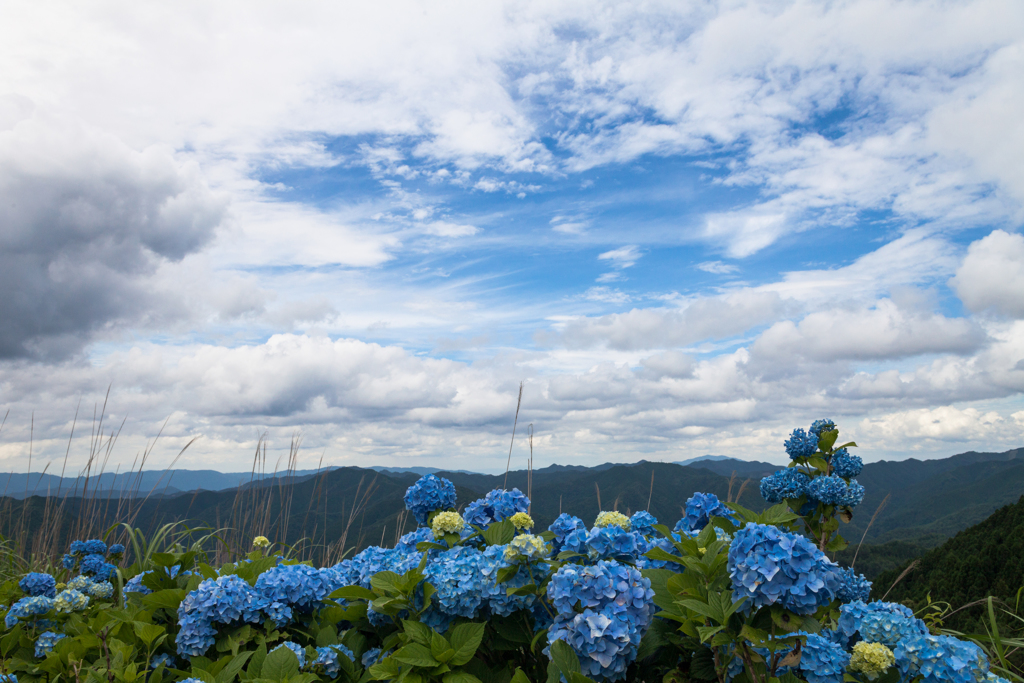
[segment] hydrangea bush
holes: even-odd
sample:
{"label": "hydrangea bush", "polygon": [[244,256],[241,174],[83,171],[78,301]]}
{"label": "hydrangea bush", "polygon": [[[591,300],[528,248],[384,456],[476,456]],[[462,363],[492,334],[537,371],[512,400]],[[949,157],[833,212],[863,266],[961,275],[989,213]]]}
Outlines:
{"label": "hydrangea bush", "polygon": [[838,530],[864,496],[855,478],[863,466],[830,420],[819,420],[784,441],[791,465],[761,481],[760,491],[770,506],[760,514],[700,491],[679,502],[683,516],[670,527],[646,512],[601,511],[590,526],[581,518],[562,513],[546,530],[535,525],[528,497],[519,490],[495,490],[459,509],[453,484],[432,474],[410,486],[404,501],[419,525],[392,548],[371,546],[331,567],[316,567],[272,554],[270,540],[257,536],[251,552],[237,562],[213,568],[198,551],[166,552],[125,567],[125,547],[95,539],[73,542],[54,573],[27,573],[17,584],[0,639],[0,683],[38,681],[88,683],[274,683],[397,681],[405,683],[575,683],[624,681],[738,683],[888,683],[1000,681],[976,644],[934,633],[904,605],[870,601],[870,581],[828,558],[845,544]]}

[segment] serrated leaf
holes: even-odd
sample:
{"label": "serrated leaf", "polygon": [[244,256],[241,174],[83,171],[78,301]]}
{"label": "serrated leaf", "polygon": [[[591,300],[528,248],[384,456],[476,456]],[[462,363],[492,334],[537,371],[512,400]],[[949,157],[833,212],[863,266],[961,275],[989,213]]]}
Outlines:
{"label": "serrated leaf", "polygon": [[261,673],[263,664],[268,654],[267,644],[263,643],[254,652],[248,664],[247,672],[251,678],[262,677]]}
{"label": "serrated leaf", "polygon": [[360,586],[345,586],[337,589],[330,593],[327,597],[331,599],[338,600],[343,599],[350,600],[354,599],[359,600],[372,600],[377,596],[374,592]]}
{"label": "serrated leaf", "polygon": [[474,656],[482,641],[485,628],[485,624],[472,622],[457,625],[453,628],[449,637],[449,641],[457,653],[451,660],[452,666],[460,666],[465,664]]}
{"label": "serrated leaf", "polygon": [[713,606],[696,599],[690,598],[676,601],[681,605],[703,616],[710,618],[719,623],[726,621],[717,606]]}
{"label": "serrated leaf", "polygon": [[149,647],[155,639],[165,632],[164,627],[154,624],[149,624],[141,622],[133,622],[133,628],[137,636]]}
{"label": "serrated leaf", "polygon": [[235,678],[245,664],[253,654],[253,652],[242,652],[233,657],[216,676],[217,683],[231,683]]}
{"label": "serrated leaf", "polygon": [[321,626],[321,627],[316,637],[316,647],[323,647],[333,645],[338,642],[338,635],[336,626],[329,623]]}
{"label": "serrated leaf", "polygon": [[153,609],[162,608],[176,612],[181,602],[187,594],[186,590],[180,589],[164,589],[140,597],[141,603],[145,606]]}
{"label": "serrated leaf", "polygon": [[394,653],[391,657],[401,663],[407,664],[417,667],[436,667],[439,663],[434,658],[428,648],[418,643],[410,643]]}
{"label": "serrated leaf", "polygon": [[488,546],[495,545],[501,545],[509,543],[515,537],[515,527],[510,520],[503,520],[503,521],[492,524],[482,533],[482,538]]}
{"label": "serrated leaf", "polygon": [[515,564],[510,566],[500,568],[497,573],[496,583],[500,584],[508,581],[515,577],[520,569],[520,564]]}
{"label": "serrated leaf", "polygon": [[705,643],[715,635],[724,629],[726,627],[719,625],[721,626],[697,626],[696,629],[699,635],[701,643]]}
{"label": "serrated leaf", "polygon": [[373,590],[380,594],[396,593],[400,592],[399,586],[402,580],[401,576],[394,572],[388,571],[382,571],[373,575],[370,580]]}
{"label": "serrated leaf", "polygon": [[426,625],[421,622],[406,619],[402,621],[405,633],[412,641],[420,644],[426,647],[430,647],[432,638],[436,633]]}
{"label": "serrated leaf", "polygon": [[550,647],[550,656],[551,660],[556,666],[562,675],[568,680],[572,673],[580,673],[581,669],[577,654],[568,643],[562,640],[555,640]]}
{"label": "serrated leaf", "polygon": [[441,635],[435,631],[431,631],[431,636],[429,646],[432,656],[438,661],[443,663],[452,658],[442,659],[441,657],[447,650],[451,649],[447,640]]}
{"label": "serrated leaf", "polygon": [[281,647],[269,653],[264,660],[261,671],[261,678],[264,678],[276,681],[286,681],[299,673],[299,662],[295,654],[289,649],[285,647]]}

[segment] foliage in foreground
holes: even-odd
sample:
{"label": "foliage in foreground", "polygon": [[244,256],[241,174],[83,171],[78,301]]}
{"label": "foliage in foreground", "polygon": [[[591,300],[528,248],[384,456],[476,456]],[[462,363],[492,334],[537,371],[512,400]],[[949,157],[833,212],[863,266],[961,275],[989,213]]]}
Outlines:
{"label": "foliage in foreground", "polygon": [[[838,433],[832,421],[820,420],[786,440],[791,466],[761,481],[761,494],[774,506],[759,514],[709,494],[696,494],[685,502],[685,516],[670,529],[642,510],[629,517],[614,511],[601,512],[590,529],[578,518],[564,513],[544,532],[535,533],[529,501],[519,490],[497,490],[457,511],[453,484],[430,474],[408,489],[405,506],[421,526],[392,548],[372,547],[331,567],[318,568],[274,554],[264,537],[241,562],[211,567],[201,542],[157,552],[133,531],[128,566],[124,547],[95,540],[75,542],[54,573],[31,573],[4,587],[10,603],[0,644],[4,683],[38,681],[259,683],[368,682],[373,680],[426,683],[638,681],[744,683],[942,682],[999,681],[979,643],[936,633],[904,605],[868,601],[870,582],[828,559],[847,545],[838,531],[865,495],[855,478],[863,464],[847,450],[856,444],[836,445]],[[1015,646],[998,637],[984,643],[998,650],[994,671],[1014,677],[998,648]]]}

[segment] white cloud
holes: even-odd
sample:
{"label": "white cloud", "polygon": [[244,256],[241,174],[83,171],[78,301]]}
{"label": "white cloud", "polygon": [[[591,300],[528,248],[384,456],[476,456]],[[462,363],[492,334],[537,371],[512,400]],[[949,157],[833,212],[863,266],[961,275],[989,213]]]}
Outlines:
{"label": "white cloud", "polygon": [[426,233],[443,237],[459,237],[472,236],[480,230],[474,226],[461,224],[445,221],[434,221],[426,226]]}
{"label": "white cloud", "polygon": [[736,272],[740,269],[736,266],[731,264],[727,264],[720,261],[708,261],[697,264],[696,268],[705,272],[716,274],[728,274]]}
{"label": "white cloud", "polygon": [[613,267],[621,269],[632,267],[642,256],[642,254],[636,245],[627,245],[599,254],[598,259],[609,261]]}
{"label": "white cloud", "polygon": [[984,238],[971,244],[963,261],[950,283],[969,310],[975,311],[994,310],[1005,315],[1018,318],[1024,317],[1024,236],[996,230]]}

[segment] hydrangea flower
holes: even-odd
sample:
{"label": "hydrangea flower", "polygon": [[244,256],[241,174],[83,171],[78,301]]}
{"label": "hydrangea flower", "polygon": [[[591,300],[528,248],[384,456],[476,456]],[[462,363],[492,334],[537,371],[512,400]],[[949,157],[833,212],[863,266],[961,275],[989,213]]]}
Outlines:
{"label": "hydrangea flower", "polygon": [[84,541],[83,547],[84,553],[87,554],[107,555],[108,550],[106,543],[101,540],[95,539]]}
{"label": "hydrangea flower", "polygon": [[524,512],[517,512],[509,518],[517,530],[527,530],[532,529],[534,525],[534,521],[528,513]]}
{"label": "hydrangea flower", "polygon": [[527,512],[530,505],[530,499],[518,489],[515,488],[511,490],[496,489],[489,492],[486,496],[467,505],[463,513],[466,523],[475,526],[486,527],[495,522],[499,522],[510,518],[518,512]]}
{"label": "hydrangea flower", "polygon": [[18,679],[16,674],[10,673],[5,674],[0,674],[0,683],[18,683]]}
{"label": "hydrangea flower", "polygon": [[72,589],[66,589],[57,595],[52,605],[57,613],[69,613],[82,610],[86,608],[89,602],[89,597],[78,590]]}
{"label": "hydrangea flower", "polygon": [[749,523],[737,533],[730,546],[728,557],[728,570],[732,580],[734,601],[746,596],[745,609],[778,604],[798,614],[811,614],[820,606],[832,602],[838,587],[838,566],[833,563],[805,537],[784,532],[772,526]]}
{"label": "hydrangea flower", "polygon": [[108,581],[104,581],[102,582],[92,582],[85,588],[88,595],[94,598],[103,599],[107,599],[112,597],[114,590],[113,584]]}
{"label": "hydrangea flower", "polygon": [[553,544],[556,551],[560,551],[567,536],[574,531],[581,530],[585,530],[585,525],[581,519],[566,513],[561,513],[548,529],[554,534]]}
{"label": "hydrangea flower", "polygon": [[243,579],[233,574],[211,579],[206,579],[183,599],[178,609],[179,632],[176,638],[177,650],[180,656],[189,657],[202,655],[215,643],[216,624],[228,625],[238,622],[259,623],[263,620],[261,612],[269,601]]}
{"label": "hydrangea flower", "polygon": [[835,423],[830,419],[820,419],[814,421],[809,429],[809,433],[814,435],[815,439],[819,439],[822,433],[828,431],[832,431],[836,429]]}
{"label": "hydrangea flower", "polygon": [[19,587],[26,595],[33,596],[44,596],[52,598],[56,596],[56,581],[53,576],[47,573],[32,572],[25,575],[19,582]]}
{"label": "hydrangea flower", "polygon": [[85,542],[77,540],[70,543],[70,553],[73,555],[78,555],[85,554]]}
{"label": "hydrangea flower", "polygon": [[509,562],[522,560],[541,559],[548,557],[551,553],[551,547],[542,537],[530,534],[518,534],[506,547],[504,553],[505,560]]}
{"label": "hydrangea flower", "polygon": [[92,575],[97,581],[104,581],[110,579],[116,572],[114,565],[107,563],[104,555],[100,554],[87,554],[81,561],[81,573],[87,575]]}
{"label": "hydrangea flower", "polygon": [[47,631],[39,635],[35,643],[34,653],[36,658],[43,658],[50,654],[54,646],[57,642],[66,636],[62,633],[56,633],[52,631]]}
{"label": "hydrangea flower", "polygon": [[836,596],[841,602],[846,603],[859,600],[864,601],[869,600],[872,584],[864,575],[858,574],[851,568],[842,568],[838,570],[839,585],[836,592]]}
{"label": "hydrangea flower", "polygon": [[44,596],[33,596],[20,599],[12,605],[5,616],[5,626],[9,629],[16,625],[20,618],[38,617],[50,611],[54,605],[54,599]]}
{"label": "hydrangea flower", "polygon": [[381,648],[372,648],[363,653],[360,661],[363,667],[368,669],[371,666],[390,655],[391,651],[382,652]]}
{"label": "hydrangea flower", "polygon": [[590,531],[586,538],[586,553],[591,560],[614,559],[626,559],[633,561],[643,553],[647,551],[647,544],[643,537],[633,532],[628,531],[617,525],[602,527],[596,527]]}
{"label": "hydrangea flower", "polygon": [[986,656],[976,644],[949,636],[934,636],[927,634],[901,639],[893,652],[903,680],[911,680],[921,675],[921,683],[972,683],[982,680],[988,672],[989,666]]}
{"label": "hydrangea flower", "polygon": [[844,672],[850,661],[850,656],[841,646],[818,634],[806,634],[806,639],[802,649],[800,661],[798,665],[799,670],[808,683],[842,683]]}
{"label": "hydrangea flower", "polygon": [[630,529],[644,536],[651,536],[655,534],[654,526],[658,523],[658,519],[645,510],[640,510],[633,514],[629,519]]}
{"label": "hydrangea flower", "polygon": [[483,575],[479,569],[484,557],[482,552],[474,548],[463,546],[458,546],[450,550],[440,553],[432,562],[428,563],[425,571],[426,579],[436,590],[433,599],[432,608],[449,617],[459,616],[472,618],[476,616],[483,600]]}
{"label": "hydrangea flower", "polygon": [[516,612],[528,610],[537,604],[537,596],[533,594],[523,595],[508,595],[508,588],[520,588],[535,580],[541,584],[550,572],[550,567],[545,563],[532,562],[521,568],[513,578],[501,584],[497,584],[497,575],[500,570],[511,566],[506,557],[507,545],[493,545],[484,549],[479,569],[482,579],[483,595],[490,613],[502,616],[509,616]]}
{"label": "hydrangea flower", "polygon": [[849,639],[859,634],[861,639],[869,643],[880,643],[893,650],[901,640],[927,634],[928,630],[924,622],[916,618],[911,610],[905,606],[895,603],[878,601],[867,604],[862,601],[855,601],[841,606],[838,627]]}
{"label": "hydrangea flower", "polygon": [[855,479],[848,483],[840,477],[835,475],[815,477],[808,486],[807,491],[809,498],[828,505],[855,507],[862,501],[864,496],[864,489]]}
{"label": "hydrangea flower", "polygon": [[300,668],[306,666],[306,656],[305,649],[296,643],[289,641],[285,641],[270,650],[268,654],[280,649],[285,648],[293,652],[298,660]]}
{"label": "hydrangea flower", "polygon": [[125,551],[125,548],[123,544],[114,544],[109,547],[108,554],[115,556],[123,555]]}
{"label": "hydrangea flower", "polygon": [[64,569],[70,570],[74,570],[77,565],[77,557],[73,555],[69,554],[64,554],[61,559],[61,564]]}
{"label": "hydrangea flower", "polygon": [[260,535],[253,538],[252,547],[259,549],[270,547],[271,543],[267,537]]}
{"label": "hydrangea flower", "polygon": [[[307,613],[322,605],[322,600],[331,590],[330,586],[321,571],[306,564],[285,565],[281,564],[262,573],[255,582],[255,590],[266,600],[268,608],[273,603],[278,603],[273,618],[278,625],[282,626],[292,618],[291,610]],[[280,609],[287,605],[288,610]]]}
{"label": "hydrangea flower", "polygon": [[896,663],[892,650],[881,643],[869,643],[865,641],[861,641],[854,644],[849,666],[850,672],[862,673],[870,680],[874,680]]}
{"label": "hydrangea flower", "polygon": [[460,534],[465,527],[465,523],[462,517],[458,512],[452,511],[445,511],[437,514],[433,519],[431,523],[431,528],[435,539],[443,538],[447,534]]}
{"label": "hydrangea flower", "polygon": [[331,678],[337,678],[340,672],[340,663],[338,655],[338,651],[343,652],[349,659],[354,661],[355,657],[351,650],[345,646],[340,644],[316,648],[317,657],[310,664],[310,668]]}
{"label": "hydrangea flower", "polygon": [[399,540],[394,549],[399,552],[408,553],[415,552],[417,543],[428,541],[435,541],[432,529],[428,527],[419,527],[414,531],[403,535]]}
{"label": "hydrangea flower", "polygon": [[636,656],[638,646],[652,619],[653,595],[649,580],[642,577],[637,569],[609,561],[602,561],[593,566],[563,565],[548,584],[548,599],[558,612],[548,632],[548,650],[555,640],[563,640],[577,652],[583,674],[598,681],[615,681],[623,679],[627,669]]}
{"label": "hydrangea flower", "polygon": [[698,492],[688,499],[685,506],[685,515],[676,525],[675,531],[685,530],[700,532],[710,521],[710,517],[715,516],[728,519],[734,523],[738,522],[731,510],[722,503],[715,494],[707,494]]}
{"label": "hydrangea flower", "polygon": [[414,516],[419,524],[425,525],[430,512],[454,508],[456,500],[456,492],[454,484],[450,481],[432,474],[428,474],[421,478],[408,489],[404,497],[406,507]]}
{"label": "hydrangea flower", "polygon": [[[666,568],[676,572],[681,572],[685,569],[682,564],[668,561],[651,559],[642,555],[638,560],[638,566],[643,569],[650,568]],[[652,541],[648,549],[658,548],[670,554],[678,556],[678,551],[672,542],[666,538],[659,538]],[[676,541],[681,540],[679,533],[673,535]]]}
{"label": "hydrangea flower", "polygon": [[630,530],[630,519],[625,515],[616,511],[601,511],[598,515],[595,521],[594,526],[598,528],[604,528],[612,526],[616,526],[628,531]]}
{"label": "hydrangea flower", "polygon": [[788,498],[798,498],[806,493],[811,480],[807,475],[794,468],[787,468],[761,479],[760,492],[767,503],[776,504]]}
{"label": "hydrangea flower", "polygon": [[796,428],[792,433],[789,439],[784,442],[784,446],[787,453],[792,459],[803,457],[808,457],[817,453],[818,435],[813,432],[809,433],[800,428]]}
{"label": "hydrangea flower", "polygon": [[351,578],[349,585],[359,585],[365,588],[371,588],[370,580],[373,575],[381,571],[392,571],[399,574],[403,574],[418,565],[422,557],[422,553],[415,551],[405,552],[399,549],[388,549],[375,546],[370,546],[359,553],[354,557],[337,564],[332,568]]}
{"label": "hydrangea flower", "polygon": [[842,448],[834,453],[831,460],[831,464],[834,474],[848,480],[859,475],[863,468],[863,462],[860,457],[849,453],[846,448]]}

